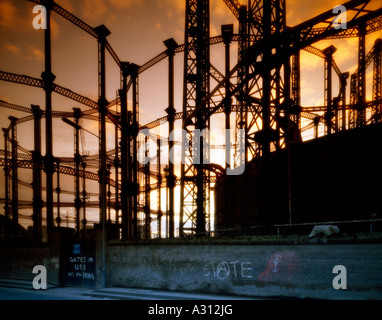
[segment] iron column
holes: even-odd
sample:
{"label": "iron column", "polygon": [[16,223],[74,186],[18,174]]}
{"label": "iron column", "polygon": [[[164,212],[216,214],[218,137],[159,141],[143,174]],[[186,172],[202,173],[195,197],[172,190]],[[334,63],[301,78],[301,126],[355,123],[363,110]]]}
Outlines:
{"label": "iron column", "polygon": [[34,149],[32,157],[33,159],[33,227],[34,241],[40,242],[42,238],[42,229],[41,231],[42,223],[42,189],[41,164],[42,160],[41,153],[41,121],[42,113],[39,105],[31,105],[34,117]]}
{"label": "iron column", "polygon": [[51,24],[50,17],[53,4],[53,0],[44,0],[43,2],[46,8],[47,17],[46,18],[47,27],[45,30],[45,70],[42,74],[42,79],[44,83],[45,97],[45,115],[46,131],[45,129],[46,153],[44,160],[44,170],[46,174],[46,204],[47,226],[48,240],[54,226],[53,209],[53,181],[54,167],[53,144],[52,115],[52,100],[53,82],[56,77],[52,74],[51,63]]}
{"label": "iron column", "polygon": [[[175,50],[178,46],[175,40],[172,38],[165,41],[164,42],[168,50],[167,49],[169,60],[169,79],[168,90],[169,107],[165,110],[168,114],[169,130],[169,174],[167,178],[167,186],[169,189],[169,237],[173,239],[175,235],[174,218],[174,195],[175,181],[176,179],[174,173],[174,147],[173,134],[175,118],[176,111],[174,107],[174,60]],[[180,223],[180,234],[182,237],[183,231],[183,220]]]}

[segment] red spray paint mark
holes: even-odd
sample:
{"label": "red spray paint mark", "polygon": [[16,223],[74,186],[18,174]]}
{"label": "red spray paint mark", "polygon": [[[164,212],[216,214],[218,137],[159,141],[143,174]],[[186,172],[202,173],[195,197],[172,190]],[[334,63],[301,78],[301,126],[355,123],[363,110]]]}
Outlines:
{"label": "red spray paint mark", "polygon": [[268,259],[267,266],[263,272],[258,277],[259,281],[267,282],[269,281],[280,280],[282,279],[287,281],[292,282],[295,274],[298,271],[300,263],[300,258],[295,252],[291,251],[283,251],[281,252],[276,252]]}

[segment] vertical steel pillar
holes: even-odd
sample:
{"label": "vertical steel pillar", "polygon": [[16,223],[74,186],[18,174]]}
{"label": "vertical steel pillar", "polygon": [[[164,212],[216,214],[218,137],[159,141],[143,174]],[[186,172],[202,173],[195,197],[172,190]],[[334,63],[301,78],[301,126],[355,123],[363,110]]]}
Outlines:
{"label": "vertical steel pillar", "polygon": [[225,117],[225,154],[226,168],[231,168],[231,152],[230,129],[231,102],[230,86],[231,84],[229,77],[230,69],[230,45],[232,40],[233,32],[233,25],[231,24],[229,25],[223,25],[221,28],[223,39],[225,46],[225,75],[226,79],[225,86],[225,103],[224,107]]}
{"label": "vertical steel pillar", "polygon": [[157,205],[158,206],[157,219],[158,223],[157,224],[158,237],[161,238],[162,228],[162,218],[161,203],[161,198],[162,192],[161,194],[162,185],[161,164],[161,141],[159,137],[157,140],[157,188],[158,192]]}
{"label": "vertical steel pillar", "polygon": [[297,52],[297,53],[292,56],[292,64],[291,79],[292,77],[291,84],[291,98],[293,102],[293,109],[291,110],[291,114],[293,118],[293,122],[300,128],[300,124],[301,90],[301,83],[300,60],[300,51]]}
{"label": "vertical steel pillar", "polygon": [[[119,154],[120,147],[119,146],[119,129],[117,125],[115,125],[115,156],[114,160],[115,178],[115,212],[116,222],[115,220],[116,228],[120,232],[120,213],[121,209],[120,198],[120,184],[119,173],[121,165]],[[118,239],[120,239],[120,235],[118,235]]]}
{"label": "vertical steel pillar", "polygon": [[39,105],[31,105],[32,109],[34,118],[34,150],[32,155],[33,163],[33,237],[35,242],[40,242],[42,238],[42,182],[41,169],[42,165],[41,146],[41,122],[42,112]]}
{"label": "vertical steel pillar", "polygon": [[[175,117],[176,111],[174,107],[174,60],[175,50],[178,46],[175,40],[172,38],[165,41],[164,42],[168,50],[167,51],[169,59],[168,84],[168,97],[169,105],[167,109],[165,110],[168,116],[167,118],[169,123],[169,174],[167,178],[167,186],[169,190],[169,237],[174,238],[175,234],[175,230],[174,197],[174,193],[176,178],[174,172],[174,145],[173,136]],[[179,231],[181,236],[183,236],[183,217],[181,217],[180,222]]]}
{"label": "vertical steel pillar", "polygon": [[99,112],[99,159],[100,157],[99,166],[100,200],[100,221],[103,225],[106,221],[107,201],[107,185],[106,140],[106,108],[108,104],[106,97],[106,63],[105,54],[106,38],[111,32],[103,25],[102,25],[94,29],[98,35],[98,54],[99,86],[99,98],[98,102]]}
{"label": "vertical steel pillar", "polygon": [[332,132],[332,126],[333,110],[332,87],[332,75],[333,59],[333,55],[336,51],[337,49],[332,45],[322,51],[325,55],[325,104],[327,108],[326,115],[325,114],[326,120],[326,131],[329,136]]}
{"label": "vertical steel pillar", "polygon": [[107,163],[107,173],[108,171],[107,180],[107,218],[107,224],[110,226],[112,222],[111,215],[111,207],[112,209],[111,200],[111,189],[110,180],[111,164],[109,163]]}
{"label": "vertical steel pillar", "polygon": [[85,172],[86,168],[86,162],[84,161],[83,160],[81,164],[82,166],[82,173],[83,177],[82,182],[82,198],[83,214],[83,218],[82,222],[83,228],[83,238],[86,238],[86,227],[87,223],[86,214],[86,200],[87,196],[86,187],[86,176]]}
{"label": "vertical steel pillar", "polygon": [[341,118],[342,116],[342,122],[341,126],[343,131],[346,130],[346,94],[347,80],[349,77],[349,72],[345,72],[347,73],[342,73],[340,77],[340,85],[342,104],[342,113]]}
{"label": "vertical steel pillar", "polygon": [[9,133],[9,129],[7,128],[2,128],[4,134],[4,138],[5,160],[4,172],[5,184],[4,188],[5,194],[5,204],[4,208],[5,212],[5,235],[6,239],[9,238],[10,234],[10,215],[11,211],[10,204],[10,174],[9,153],[8,147]]}
{"label": "vertical steel pillar", "polygon": [[98,36],[98,55],[99,97],[98,101],[99,115],[99,197],[100,221],[103,230],[102,235],[102,273],[103,277],[102,282],[104,288],[106,285],[106,230],[107,199],[107,178],[108,174],[107,170],[106,137],[106,115],[108,102],[106,98],[106,61],[105,56],[106,38],[111,32],[103,25],[102,25],[94,29]]}
{"label": "vertical steel pillar", "polygon": [[60,196],[61,192],[60,183],[60,162],[57,158],[56,162],[57,168],[56,170],[57,174],[57,186],[55,190],[56,190],[57,198],[57,215],[56,219],[57,227],[60,228],[61,222],[62,220],[60,214]]}
{"label": "vertical steel pillar", "polygon": [[133,186],[132,179],[133,175],[132,172],[133,168],[132,161],[132,112],[128,110],[127,115],[128,119],[128,123],[127,144],[128,142],[127,161],[128,165],[127,170],[127,174],[128,178],[127,180],[128,188],[127,186],[128,202],[128,218],[127,220],[129,225],[128,228],[129,233],[128,237],[129,239],[133,239],[134,237],[134,233],[133,228],[134,230],[133,221],[134,218],[133,213]]}
{"label": "vertical steel pillar", "polygon": [[350,85],[350,102],[351,108],[349,111],[349,116],[348,125],[349,129],[355,128],[356,127],[357,117],[357,112],[358,94],[357,77],[358,79],[357,73],[353,73],[351,76]]}
{"label": "vertical steel pillar", "polygon": [[79,239],[81,234],[80,213],[81,209],[80,186],[80,166],[82,158],[80,152],[79,147],[80,149],[79,142],[79,132],[81,128],[79,125],[79,120],[82,114],[81,109],[77,108],[73,108],[75,121],[75,126],[74,145],[75,151],[74,149],[75,172],[75,198],[74,202],[76,213],[76,235]]}
{"label": "vertical steel pillar", "polygon": [[315,134],[314,133],[315,139],[318,139],[319,133],[318,127],[319,127],[320,120],[320,116],[316,116],[313,120],[314,124]]}
{"label": "vertical steel pillar", "polygon": [[376,122],[380,122],[382,118],[381,111],[382,113],[382,100],[381,102],[382,94],[382,39],[376,39],[374,46],[374,53],[373,76],[373,101],[375,101],[374,113]]}
{"label": "vertical steel pillar", "polygon": [[[239,94],[240,98],[239,103],[239,111],[236,115],[236,131],[235,135],[237,143],[236,142],[235,159],[235,167],[239,167],[246,164],[248,160],[248,143],[247,136],[248,132],[247,128],[248,110],[248,101],[247,97],[248,93],[248,82],[243,83],[248,72],[248,66],[242,65],[238,71],[238,85],[243,84]],[[238,55],[238,60],[241,61],[245,56],[247,52],[249,45],[249,34],[248,11],[247,7],[244,5],[240,7],[239,14],[239,32]],[[244,155],[242,152],[238,152],[238,145],[245,145],[245,150]],[[242,135],[238,134],[239,130],[245,130],[244,141],[242,141]]]}
{"label": "vertical steel pillar", "polygon": [[[210,9],[209,0],[187,0],[186,8],[185,44],[184,67],[183,122],[182,127],[187,134],[183,137],[181,175],[181,204],[180,213],[183,217],[183,224],[191,222],[191,231],[200,234],[204,233],[206,229],[206,222],[209,217],[207,206],[209,199],[209,176],[203,166],[208,155],[204,154],[204,145],[208,143],[208,138],[204,129],[209,129],[209,119],[207,112],[209,105],[208,97],[210,88],[209,87],[210,58],[209,49],[209,11]],[[195,148],[190,148],[193,138],[195,137],[192,127],[200,134],[200,141]],[[192,122],[187,122],[188,112],[193,110],[198,107],[200,107]]]}
{"label": "vertical steel pillar", "polygon": [[366,119],[366,60],[366,43],[365,45],[366,37],[366,27],[363,23],[362,25],[360,25],[358,30],[359,34],[359,43],[358,66],[358,77],[357,81],[358,87],[357,86],[358,92],[357,115],[357,127],[365,125]]}
{"label": "vertical steel pillar", "polygon": [[138,199],[139,193],[138,170],[138,161],[137,157],[138,153],[138,144],[139,120],[138,114],[139,110],[138,102],[138,76],[139,66],[135,64],[130,64],[130,69],[133,89],[132,94],[133,95],[132,100],[133,107],[132,114],[132,118],[131,133],[133,146],[132,147],[132,189],[133,213],[133,235],[134,239],[138,239]]}
{"label": "vertical steel pillar", "polygon": [[44,170],[46,174],[46,204],[47,226],[48,239],[54,227],[53,198],[53,181],[54,167],[53,144],[52,115],[52,98],[53,84],[55,77],[52,72],[51,63],[51,23],[50,19],[53,2],[52,0],[44,0],[43,3],[46,8],[47,14],[46,20],[47,24],[47,28],[45,30],[45,70],[42,74],[42,79],[44,83],[45,97],[45,117],[46,125],[45,134],[46,154],[44,160]]}
{"label": "vertical steel pillar", "polygon": [[[144,209],[145,217],[145,238],[150,240],[151,236],[151,218],[150,197],[151,188],[150,183],[150,161],[146,161],[148,162],[145,165],[144,171],[145,191],[145,205]],[[145,156],[147,160],[149,156],[149,137],[145,135]]]}
{"label": "vertical steel pillar", "polygon": [[262,91],[263,95],[261,103],[262,105],[262,133],[260,143],[263,162],[262,185],[264,189],[263,198],[264,196],[263,209],[264,225],[267,227],[270,223],[271,219],[269,210],[270,196],[270,163],[271,131],[271,115],[270,111],[271,107],[272,70],[269,66],[272,52],[271,43],[271,29],[272,7],[272,2],[263,0],[263,15],[262,20],[264,44],[263,55],[263,62],[265,67],[262,75],[263,83],[263,87]]}
{"label": "vertical steel pillar", "polygon": [[10,116],[9,119],[11,122],[11,150],[12,158],[11,162],[12,174],[12,200],[11,204],[12,208],[12,223],[13,237],[16,238],[18,237],[18,167],[17,144],[17,118]]}
{"label": "vertical steel pillar", "polygon": [[[291,55],[289,51],[290,45],[290,40],[286,40],[283,44],[282,48],[282,56],[284,56],[284,89],[283,91],[284,99],[283,103],[284,107],[279,109],[283,109],[286,122],[284,129],[285,145],[287,152],[287,174],[288,180],[287,184],[288,194],[288,220],[289,224],[292,224],[292,176],[293,178],[292,171],[292,124],[296,130],[299,130],[299,118],[300,120],[299,111],[299,106],[300,102],[299,93],[297,93],[298,98],[295,96],[291,97],[292,86],[291,81],[292,83],[291,59]],[[298,56],[300,54],[295,54]],[[281,81],[280,79],[277,81]],[[293,56],[292,59],[293,62]]]}
{"label": "vertical steel pillar", "polygon": [[130,184],[129,181],[129,169],[130,165],[129,160],[130,149],[129,126],[128,114],[127,95],[127,78],[129,74],[129,68],[130,64],[126,62],[122,62],[121,72],[122,78],[122,88],[119,92],[121,103],[121,140],[120,144],[121,154],[121,203],[122,225],[122,239],[126,240],[130,238],[130,225],[129,206],[129,202],[130,196],[128,190]]}

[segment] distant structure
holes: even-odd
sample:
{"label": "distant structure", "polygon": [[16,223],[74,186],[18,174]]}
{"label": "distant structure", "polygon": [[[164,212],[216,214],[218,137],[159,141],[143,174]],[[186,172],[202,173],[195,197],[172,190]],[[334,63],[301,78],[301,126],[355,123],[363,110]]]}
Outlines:
{"label": "distant structure", "polygon": [[[27,113],[23,118],[10,117],[10,126],[3,129],[5,150],[0,150],[0,164],[4,169],[5,180],[4,212],[7,237],[18,237],[19,209],[31,208],[34,212],[30,217],[34,241],[41,242],[43,222],[49,235],[55,227],[61,227],[65,223],[62,208],[75,208],[76,237],[85,236],[88,225],[86,208],[99,208],[99,224],[115,230],[116,237],[126,240],[153,237],[154,231],[160,237],[166,221],[166,237],[206,235],[215,230],[248,226],[268,226],[278,223],[316,222],[337,219],[366,219],[369,214],[382,212],[381,204],[376,200],[381,193],[378,149],[381,139],[382,94],[381,39],[377,40],[370,51],[366,52],[365,43],[367,35],[382,29],[382,8],[370,10],[379,0],[354,0],[344,3],[347,13],[346,29],[336,27],[337,13],[331,8],[316,17],[292,27],[286,25],[286,0],[250,0],[245,4],[235,0],[223,0],[239,23],[238,33],[234,33],[233,25],[223,25],[221,36],[210,37],[210,0],[185,0],[185,43],[179,46],[172,38],[165,41],[166,50],[141,66],[120,60],[107,39],[111,32],[103,25],[93,28],[51,0],[29,0],[47,7],[47,27],[45,31],[45,66],[40,79],[0,70],[0,80],[42,88],[46,94],[45,107],[33,105],[29,108],[0,100],[0,106]],[[50,14],[58,14],[93,37],[98,42],[98,100],[94,101],[56,83],[52,68]],[[144,125],[139,122],[139,76],[148,69],[168,58],[169,80],[168,106],[162,118]],[[324,83],[325,105],[316,107],[301,106],[300,55],[302,49],[322,58],[325,72]],[[171,132],[176,120],[181,120],[185,134],[182,143],[182,164],[178,175],[173,164],[162,165],[160,136],[141,138],[140,129],[152,129],[167,121]],[[332,45],[321,51],[313,45],[323,39],[333,39],[358,38],[358,69],[352,74],[340,71],[333,58],[336,48]],[[235,129],[235,143],[226,137],[225,149],[226,167],[210,163],[209,154],[202,151],[210,144],[208,130],[217,113],[225,115],[225,129]],[[52,123],[53,118],[61,118],[75,130],[74,157],[60,158],[53,154]],[[80,150],[83,120],[99,122],[99,152],[91,156]],[[106,96],[106,54],[110,54],[120,69],[120,87],[114,101],[109,101]],[[182,53],[184,57],[183,108],[176,111],[174,104],[174,56]],[[154,139],[158,146],[156,167],[138,163],[138,149],[149,139]],[[26,150],[17,137],[17,126],[26,121],[34,121],[34,151]],[[52,109],[52,93],[57,93],[75,101],[85,108],[66,112]],[[226,59],[225,70],[221,71],[213,65],[210,47],[224,43]],[[76,190],[64,192],[74,197],[72,202],[62,202],[61,175],[73,175]],[[366,100],[366,70],[373,67],[372,100]],[[21,200],[18,196],[19,184],[33,188],[33,199]],[[33,170],[33,184],[27,184],[17,173],[22,168]],[[238,63],[233,66],[229,65],[232,41],[238,42]],[[245,165],[246,170],[242,176],[229,176],[225,174],[227,168],[234,169]],[[179,222],[175,219],[175,187],[180,189]],[[91,195],[86,188],[92,181],[99,184],[99,194]],[[303,132],[314,129],[314,140],[303,143]],[[333,96],[333,77],[338,77],[340,85],[338,96]],[[115,135],[115,146],[106,146],[106,136]],[[211,197],[216,188],[216,206],[214,218]],[[166,192],[166,212],[162,211],[162,192]],[[152,208],[153,190],[159,204]],[[41,149],[41,138],[45,139],[45,156]],[[42,120],[45,124],[45,137],[41,136]],[[152,221],[157,221],[157,230],[152,230]],[[115,131],[108,130],[107,123],[113,124]],[[302,126],[302,119],[308,119],[310,124]],[[201,133],[198,144],[194,142],[197,133]],[[349,79],[350,95],[346,96]],[[91,197],[97,197],[100,201],[90,201]],[[170,154],[174,144],[169,141]]]}

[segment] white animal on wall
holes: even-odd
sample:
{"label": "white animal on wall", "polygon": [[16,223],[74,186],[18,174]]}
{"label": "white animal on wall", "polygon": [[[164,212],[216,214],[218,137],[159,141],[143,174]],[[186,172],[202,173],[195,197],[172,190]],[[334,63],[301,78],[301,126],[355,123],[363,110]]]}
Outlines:
{"label": "white animal on wall", "polygon": [[330,236],[330,235],[340,233],[340,229],[336,226],[330,225],[319,225],[315,226],[309,236],[309,238],[315,237],[319,235]]}

